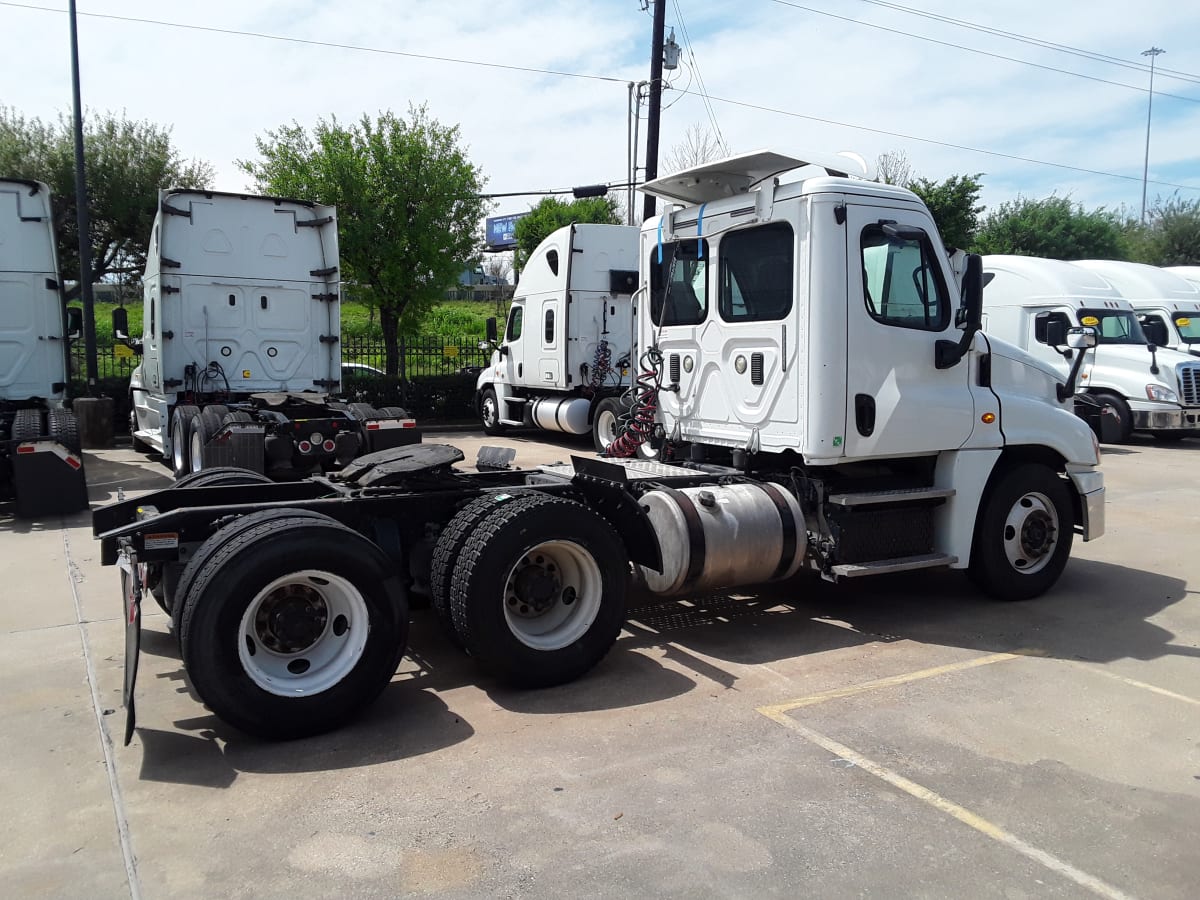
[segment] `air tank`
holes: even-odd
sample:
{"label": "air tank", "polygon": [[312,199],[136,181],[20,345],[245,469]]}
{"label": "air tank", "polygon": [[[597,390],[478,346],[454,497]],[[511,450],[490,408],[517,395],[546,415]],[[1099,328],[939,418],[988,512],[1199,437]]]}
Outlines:
{"label": "air tank", "polygon": [[565,398],[541,397],[532,402],[530,412],[533,424],[542,429],[580,435],[590,433],[589,415],[591,403],[587,398]]}
{"label": "air tank", "polygon": [[660,543],[664,568],[662,574],[642,567],[648,588],[656,594],[666,595],[748,585],[782,579],[794,574],[805,560],[807,537],[803,513],[795,497],[779,485],[762,482],[653,490],[640,498]]}

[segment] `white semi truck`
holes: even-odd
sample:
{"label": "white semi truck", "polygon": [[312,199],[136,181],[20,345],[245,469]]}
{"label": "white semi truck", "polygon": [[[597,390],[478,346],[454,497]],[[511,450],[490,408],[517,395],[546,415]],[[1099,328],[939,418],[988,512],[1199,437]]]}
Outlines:
{"label": "white semi truck", "polygon": [[[985,330],[1015,344],[1064,372],[1072,365],[1071,354],[1061,343],[1065,330],[1081,324],[1094,327],[1098,333],[1098,346],[1084,354],[1078,384],[1077,412],[1097,425],[1110,418],[1116,423],[1110,439],[1126,442],[1134,431],[1148,433],[1162,440],[1177,440],[1200,426],[1200,360],[1169,348],[1158,348],[1146,339],[1133,306],[1105,271],[1096,265],[1014,256],[985,256],[983,261],[985,276],[990,278],[984,291]],[[1100,415],[1106,408],[1112,416]]]}
{"label": "white semi truck", "polygon": [[1200,285],[1172,270],[1131,262],[1104,260],[1086,260],[1076,263],[1104,277],[1133,306],[1148,341],[1158,346],[1194,356],[1200,356]]}
{"label": "white semi truck", "polygon": [[[1095,436],[1069,409],[1074,379],[980,330],[982,275],[979,257],[946,255],[929,212],[914,194],[765,151],[705,165],[643,186],[669,207],[639,232],[636,348],[640,374],[630,427],[608,453],[634,452],[639,442],[651,441],[658,460],[573,457],[571,463],[529,470],[458,471],[461,451],[431,443],[363,457],[332,476],[293,483],[174,488],[96,510],[93,521],[104,563],[120,567],[127,623],[127,736],[132,732],[143,562],[186,563],[175,594],[182,656],[189,683],[214,713],[243,730],[269,737],[292,737],[335,728],[369,703],[391,679],[406,643],[409,595],[427,594],[448,630],[479,666],[518,686],[552,686],[581,676],[605,656],[623,626],[632,565],[641,566],[651,591],[674,597],[789,578],[804,569],[834,581],[915,569],[964,568],[981,589],[1006,601],[1036,597],[1061,577],[1075,538],[1096,539],[1104,531],[1104,488]],[[1095,341],[1093,329],[1079,327],[1064,339],[1079,352]]]}
{"label": "white semi truck", "polygon": [[[149,246],[143,284],[143,335],[130,344],[143,355],[131,378],[131,432],[135,447],[161,453],[177,477],[215,467],[235,466],[286,478],[342,466],[360,454],[420,440],[405,410],[336,401],[341,371],[339,269],[336,210],[305,201],[189,190],[162,191]],[[114,310],[114,333],[125,335],[129,327],[124,309]]]}
{"label": "white semi truck", "polygon": [[78,427],[73,411],[64,407],[68,380],[70,339],[81,331],[78,310],[66,311],[60,286],[50,193],[45,183],[0,177],[0,498],[13,498],[18,516],[31,518],[86,509],[88,501]]}
{"label": "white semi truck", "polygon": [[476,404],[485,433],[495,436],[510,427],[532,427],[573,434],[592,434],[596,449],[604,449],[614,438],[624,410],[621,399],[628,388],[633,328],[632,296],[637,286],[638,227],[576,223],[554,231],[534,250],[521,273],[501,340],[497,337],[494,319],[488,322],[488,336],[494,347],[490,363],[478,374]]}

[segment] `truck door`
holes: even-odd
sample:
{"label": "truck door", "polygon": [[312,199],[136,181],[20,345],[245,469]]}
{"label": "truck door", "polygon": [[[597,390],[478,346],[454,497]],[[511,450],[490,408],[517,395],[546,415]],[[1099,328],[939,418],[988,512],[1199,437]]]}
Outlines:
{"label": "truck door", "polygon": [[[956,448],[966,442],[974,426],[974,409],[966,361],[941,371],[935,368],[935,345],[938,340],[957,340],[951,286],[955,284],[941,253],[934,250],[937,235],[929,230],[928,219],[908,209],[847,205],[847,376],[845,456],[872,457],[927,453]],[[903,229],[903,237],[888,227],[891,223]]]}
{"label": "truck door", "polygon": [[559,298],[544,299],[541,305],[541,318],[538,337],[539,345],[537,379],[537,385],[546,388],[565,388],[562,361],[562,350],[563,342],[559,336],[562,330],[562,321]]}
{"label": "truck door", "polygon": [[[526,304],[523,298],[515,299],[510,309],[501,350],[504,362],[502,375],[499,379],[514,385],[523,385],[526,380],[527,355],[525,350],[527,326],[526,321]],[[509,418],[504,414],[502,409],[502,418]]]}

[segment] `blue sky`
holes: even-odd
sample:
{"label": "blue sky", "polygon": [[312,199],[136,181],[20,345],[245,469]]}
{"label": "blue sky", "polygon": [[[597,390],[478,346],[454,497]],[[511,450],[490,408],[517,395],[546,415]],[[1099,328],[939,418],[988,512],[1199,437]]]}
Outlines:
{"label": "blue sky", "polygon": [[[734,153],[767,147],[791,154],[853,150],[873,161],[882,152],[903,151],[916,173],[937,180],[956,173],[983,173],[984,201],[993,206],[1019,195],[1067,194],[1084,204],[1139,211],[1149,79],[1139,52],[1154,45],[1167,49],[1156,65],[1191,77],[1156,76],[1149,179],[1192,188],[1150,183],[1148,196],[1200,198],[1200,5],[1165,0],[1070,2],[984,2],[828,0],[668,0],[667,21],[686,52],[664,100],[662,148],[667,152],[692,125],[714,126],[698,92],[697,68],[709,93],[716,126]],[[79,11],[369,48],[357,50],[81,15],[80,30],[84,105],[170,125],[182,154],[213,162],[221,190],[248,187],[233,161],[255,156],[254,136],[293,119],[306,126],[335,113],[342,121],[422,102],[442,122],[460,124],[466,144],[495,192],[561,187],[625,179],[628,82],[647,79],[651,19],[638,0],[454,0],[341,0],[337,3],[138,0],[80,1]],[[0,64],[0,102],[30,116],[50,117],[71,109],[66,21],[61,0],[23,0],[22,4],[0,3],[0,31],[9,36]],[[1136,68],[1099,62],[916,14],[912,9],[1119,58]],[[464,64],[451,59],[571,73],[576,77]],[[520,212],[537,198],[501,200],[495,213]],[[977,150],[1060,164],[1056,167],[981,153]]]}

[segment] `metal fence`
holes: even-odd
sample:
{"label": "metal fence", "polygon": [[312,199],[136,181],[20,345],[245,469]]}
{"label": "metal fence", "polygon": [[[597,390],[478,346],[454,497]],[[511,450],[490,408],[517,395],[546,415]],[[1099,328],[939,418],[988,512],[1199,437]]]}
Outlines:
{"label": "metal fence", "polygon": [[[404,379],[453,374],[465,368],[485,366],[490,358],[490,349],[480,349],[479,337],[453,337],[433,335],[400,337],[399,344],[399,377]],[[383,339],[373,337],[348,337],[342,335],[342,363],[356,363],[383,370],[385,366],[385,351]]]}
{"label": "metal fence", "polygon": [[[401,338],[399,350],[399,377],[405,379],[454,374],[465,368],[486,365],[490,356],[489,350],[479,348],[480,338],[464,336],[419,335]],[[380,337],[356,336],[343,336],[341,340],[342,362],[364,365],[383,371],[386,358],[384,341]],[[100,378],[129,378],[139,359],[130,349],[120,344],[97,343],[98,374]],[[82,379],[85,372],[85,349],[81,340],[71,344],[71,371],[75,379]]]}

